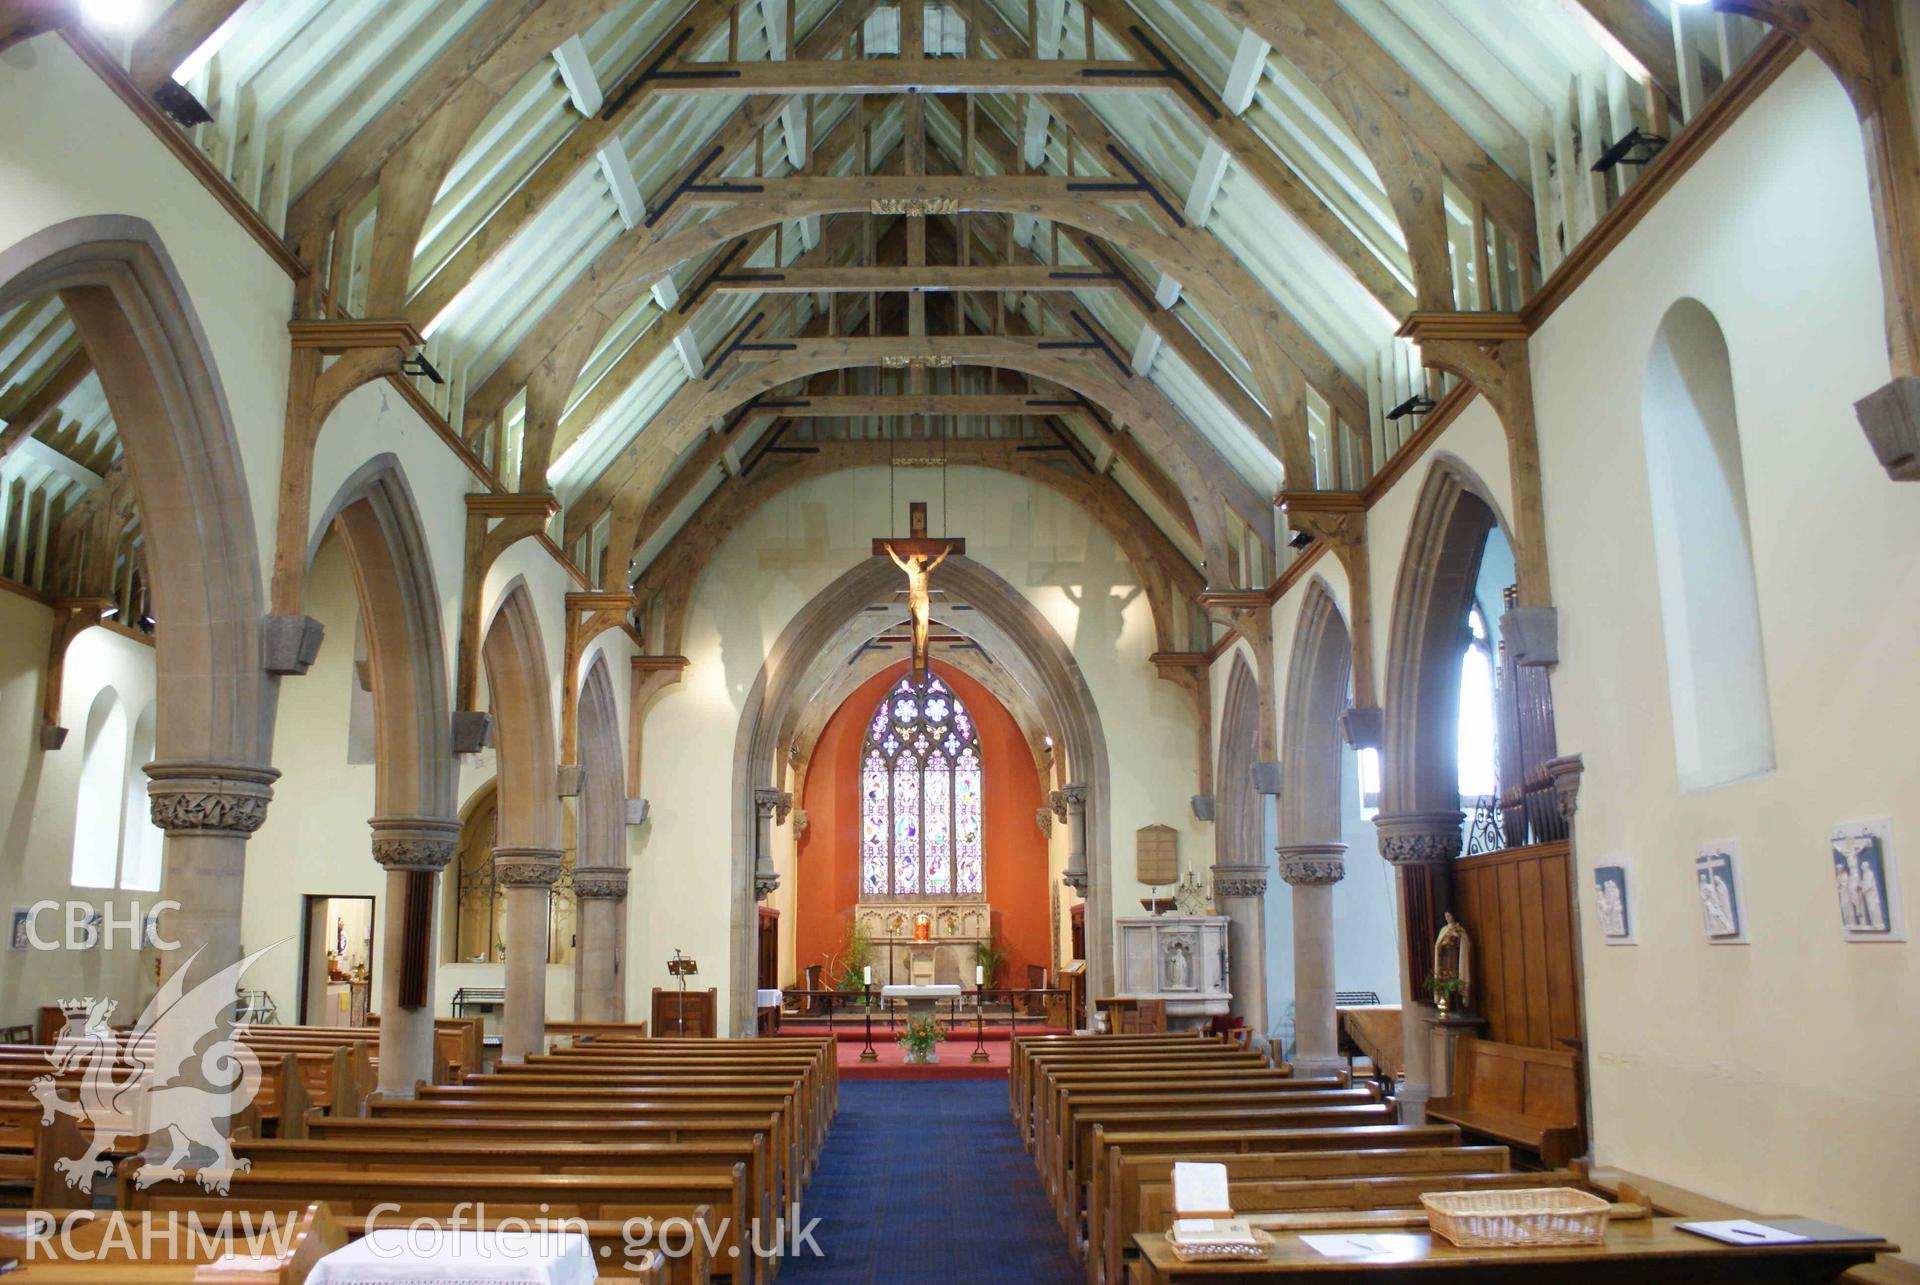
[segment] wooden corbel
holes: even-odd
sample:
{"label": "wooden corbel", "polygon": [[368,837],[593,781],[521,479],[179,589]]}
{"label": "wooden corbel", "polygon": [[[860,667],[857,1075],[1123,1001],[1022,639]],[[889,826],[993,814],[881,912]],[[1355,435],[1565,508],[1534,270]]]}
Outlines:
{"label": "wooden corbel", "polygon": [[1207,591],[1198,598],[1203,607],[1238,633],[1254,652],[1259,704],[1259,732],[1258,759],[1269,762],[1277,759],[1279,738],[1277,707],[1273,692],[1275,676],[1272,617],[1273,601],[1265,589],[1238,591]]}
{"label": "wooden corbel", "polygon": [[1353,706],[1360,709],[1374,709],[1379,703],[1373,660],[1369,547],[1366,536],[1366,499],[1361,493],[1333,491],[1283,492],[1278,501],[1294,530],[1308,534],[1331,550],[1340,563],[1348,581],[1347,622],[1352,650]]}
{"label": "wooden corbel", "polygon": [[1451,373],[1476,389],[1492,406],[1501,423],[1508,455],[1515,557],[1521,607],[1550,609],[1553,605],[1548,568],[1538,442],[1528,352],[1528,326],[1519,314],[1503,313],[1414,312],[1396,333],[1419,346],[1423,365]]}
{"label": "wooden corbel", "polygon": [[508,547],[523,539],[542,534],[560,505],[551,494],[515,494],[477,493],[466,495],[467,523],[463,577],[460,633],[456,661],[456,711],[473,711],[477,695],[480,636],[481,593],[488,571]]}
{"label": "wooden corbel", "polygon": [[640,655],[632,658],[629,718],[628,798],[640,799],[640,766],[642,759],[643,732],[647,714],[658,697],[668,689],[679,684],[690,661],[683,655]]}
{"label": "wooden corbel", "polygon": [[1186,695],[1194,711],[1197,739],[1198,794],[1210,794],[1213,789],[1211,702],[1208,677],[1209,660],[1206,652],[1157,652],[1148,657],[1159,677],[1175,685]]}
{"label": "wooden corbel", "polygon": [[312,503],[312,475],[316,441],[328,417],[348,395],[366,383],[400,373],[405,358],[425,342],[417,330],[405,319],[343,320],[293,320],[288,324],[292,348],[282,458],[271,601],[274,615],[299,616],[303,609]]}
{"label": "wooden corbel", "polygon": [[1787,32],[1816,55],[1837,76],[1859,119],[1868,167],[1878,249],[1892,381],[1855,403],[1856,416],[1881,464],[1893,480],[1920,481],[1920,133],[1916,127],[1897,12],[1900,0],[1714,0],[1714,9],[1755,18]]}
{"label": "wooden corbel", "polygon": [[116,605],[110,597],[89,597],[59,598],[52,603],[54,618],[43,695],[42,719],[39,731],[39,747],[44,750],[59,750],[64,743],[69,730],[59,724],[63,695],[65,657],[73,640],[86,629],[101,623]]}
{"label": "wooden corbel", "polygon": [[628,593],[583,592],[566,594],[565,672],[568,677],[562,693],[562,763],[578,764],[578,670],[586,648],[596,637],[610,629],[624,628],[638,647],[640,639],[630,620],[636,600]]}

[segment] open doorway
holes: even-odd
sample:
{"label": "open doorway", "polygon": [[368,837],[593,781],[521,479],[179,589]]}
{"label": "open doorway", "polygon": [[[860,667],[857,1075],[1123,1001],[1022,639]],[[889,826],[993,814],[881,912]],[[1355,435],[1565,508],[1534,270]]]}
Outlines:
{"label": "open doorway", "polygon": [[372,985],[374,898],[369,896],[306,895],[303,899],[303,913],[299,1023],[320,1026],[367,1026]]}

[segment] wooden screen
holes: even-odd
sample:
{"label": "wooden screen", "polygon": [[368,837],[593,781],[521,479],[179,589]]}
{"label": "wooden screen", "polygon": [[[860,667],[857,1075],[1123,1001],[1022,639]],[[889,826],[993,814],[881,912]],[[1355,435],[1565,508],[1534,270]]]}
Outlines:
{"label": "wooden screen", "polygon": [[1470,1008],[1487,1019],[1486,1039],[1541,1049],[1563,1049],[1580,1038],[1581,1026],[1569,881],[1572,873],[1568,845],[1563,841],[1494,852],[1458,860],[1453,867],[1453,913],[1467,927],[1472,943]]}

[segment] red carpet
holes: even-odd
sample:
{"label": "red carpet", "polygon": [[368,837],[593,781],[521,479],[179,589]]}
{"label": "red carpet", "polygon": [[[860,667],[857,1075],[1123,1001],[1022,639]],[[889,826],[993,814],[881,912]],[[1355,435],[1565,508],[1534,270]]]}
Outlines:
{"label": "red carpet", "polygon": [[[978,1080],[1005,1078],[1009,1064],[1009,1027],[987,1027],[983,1042],[989,1058],[984,1063],[970,1060],[976,1045],[976,1031],[970,1026],[940,1044],[941,1063],[928,1065],[907,1064],[904,1051],[895,1041],[883,1022],[875,1021],[873,1033],[874,1061],[863,1061],[859,1055],[865,1041],[864,1022],[849,1030],[836,1025],[838,1059],[842,1080]],[[1022,1026],[1020,1034],[1046,1034],[1059,1033],[1052,1028]]]}

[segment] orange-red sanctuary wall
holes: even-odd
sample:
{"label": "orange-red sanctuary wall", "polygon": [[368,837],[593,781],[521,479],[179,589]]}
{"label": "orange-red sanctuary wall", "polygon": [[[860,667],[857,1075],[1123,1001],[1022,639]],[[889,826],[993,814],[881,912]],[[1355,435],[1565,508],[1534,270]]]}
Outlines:
{"label": "orange-red sanctuary wall", "polygon": [[[999,979],[1001,985],[1025,985],[1027,964],[1050,964],[1047,844],[1034,819],[1044,801],[1032,756],[1014,718],[980,683],[935,659],[933,672],[950,684],[976,721],[982,748],[986,895],[992,907],[993,931],[1009,955]],[[817,743],[801,801],[810,821],[796,852],[795,946],[798,967],[822,963],[840,951],[857,897],[859,838],[859,761],[867,724],[883,693],[907,671],[905,661],[874,676],[850,694],[828,721]]]}

